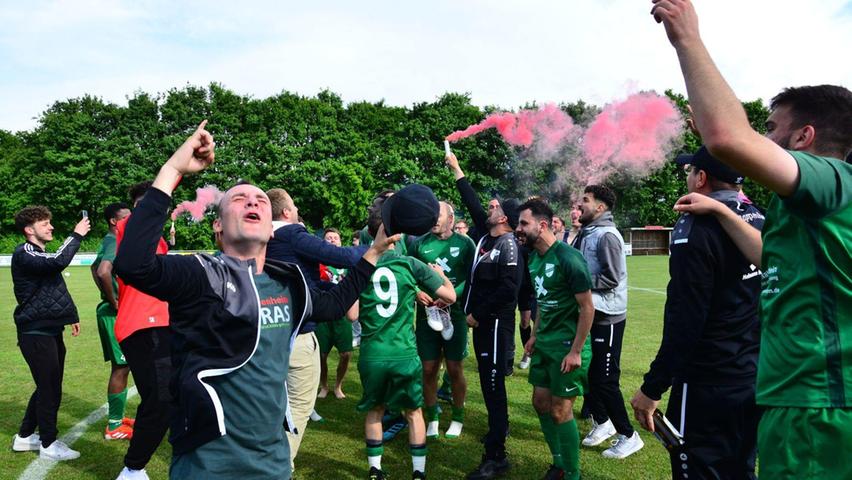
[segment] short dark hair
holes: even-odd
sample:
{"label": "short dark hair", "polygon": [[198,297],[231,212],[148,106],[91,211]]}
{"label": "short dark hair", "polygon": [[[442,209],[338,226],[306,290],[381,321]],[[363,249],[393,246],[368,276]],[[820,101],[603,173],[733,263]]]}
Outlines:
{"label": "short dark hair", "polygon": [[589,185],[585,188],[584,193],[589,193],[593,194],[595,199],[602,202],[607,205],[608,210],[613,210],[616,203],[616,197],[614,192],[609,188],[602,185]]}
{"label": "short dark hair", "polygon": [[801,128],[810,124],[817,132],[815,140],[815,150],[822,155],[836,156],[842,160],[852,151],[852,92],[844,87],[832,85],[817,85],[785,88],[769,102],[771,111],[783,106],[789,107],[792,118],[792,128]]}
{"label": "short dark hair", "polygon": [[105,207],[103,212],[105,221],[109,224],[109,221],[116,218],[117,213],[121,210],[130,208],[126,203],[122,202],[118,202],[109,204]]}
{"label": "short dark hair", "polygon": [[340,235],[340,231],[336,228],[332,227],[328,227],[326,228],[325,228],[323,233],[323,237],[328,233],[336,233],[339,235]]}
{"label": "short dark hair", "polygon": [[554,212],[545,201],[539,197],[535,197],[528,200],[518,207],[518,213],[522,212],[525,210],[530,210],[532,216],[538,221],[545,221],[550,228]]}
{"label": "short dark hair", "polygon": [[17,229],[22,233],[24,233],[24,228],[32,225],[37,222],[45,220],[49,220],[52,218],[52,214],[48,207],[39,205],[34,206],[27,206],[15,214],[15,224]]}
{"label": "short dark hair", "polygon": [[132,185],[128,190],[129,197],[131,204],[136,203],[147,191],[151,186],[153,182],[151,181],[145,181]]}
{"label": "short dark hair", "polygon": [[382,207],[387,197],[376,197],[369,209],[369,214],[367,224],[369,235],[374,238],[376,237],[378,230],[382,223],[382,214],[381,216]]}

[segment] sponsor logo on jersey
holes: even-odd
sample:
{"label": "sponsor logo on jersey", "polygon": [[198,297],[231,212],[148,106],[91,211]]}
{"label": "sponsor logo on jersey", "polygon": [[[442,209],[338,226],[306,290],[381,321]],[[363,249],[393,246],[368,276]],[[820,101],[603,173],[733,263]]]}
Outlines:
{"label": "sponsor logo on jersey", "polygon": [[536,297],[541,297],[547,295],[548,291],[544,287],[543,282],[544,284],[544,277],[538,276],[534,278]]}

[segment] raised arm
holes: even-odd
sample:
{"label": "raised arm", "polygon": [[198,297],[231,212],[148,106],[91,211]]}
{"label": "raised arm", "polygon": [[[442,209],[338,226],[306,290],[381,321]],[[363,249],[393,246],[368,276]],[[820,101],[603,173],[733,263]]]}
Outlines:
{"label": "raised arm", "polygon": [[453,153],[449,153],[445,158],[445,162],[452,172],[456,181],[456,185],[461,197],[462,202],[467,209],[476,228],[477,232],[480,236],[488,234],[488,228],[486,224],[488,214],[482,206],[478,197],[475,191],[468,181],[460,167],[457,157]]}
{"label": "raised arm", "polygon": [[698,193],[691,193],[680,198],[674,206],[674,210],[684,213],[703,215],[711,214],[715,216],[727,234],[733,241],[745,258],[754,265],[761,269],[761,259],[763,243],[760,230],[750,225],[738,215],[719,201]]}
{"label": "raised arm", "polygon": [[29,272],[44,274],[56,272],[60,272],[68,266],[79,248],[83,238],[90,230],[89,218],[83,218],[76,226],[72,234],[63,242],[55,253],[49,253],[38,251],[32,247],[30,243],[25,244],[20,254],[15,255],[15,262],[20,265]]}
{"label": "raised arm", "polygon": [[799,173],[798,165],[791,155],[773,142],[752,129],[742,105],[715,65],[700,37],[697,16],[690,0],[652,0],[654,4],[652,13],[657,21],[663,23],[670,42],[677,52],[696,126],[705,144],[714,156],[743,174],[782,196],[788,196],[794,193],[798,185]]}

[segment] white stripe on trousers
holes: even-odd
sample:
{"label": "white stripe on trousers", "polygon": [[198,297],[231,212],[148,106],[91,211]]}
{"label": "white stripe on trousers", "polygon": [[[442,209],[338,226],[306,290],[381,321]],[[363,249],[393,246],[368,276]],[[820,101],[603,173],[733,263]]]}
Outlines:
{"label": "white stripe on trousers", "polygon": [[682,396],[681,409],[680,433],[683,437],[685,435],[686,413],[687,391],[687,383],[684,383],[683,386]]}
{"label": "white stripe on trousers", "polygon": [[498,317],[495,321],[493,340],[493,364],[496,365],[497,363],[497,341],[499,325],[499,319]]}

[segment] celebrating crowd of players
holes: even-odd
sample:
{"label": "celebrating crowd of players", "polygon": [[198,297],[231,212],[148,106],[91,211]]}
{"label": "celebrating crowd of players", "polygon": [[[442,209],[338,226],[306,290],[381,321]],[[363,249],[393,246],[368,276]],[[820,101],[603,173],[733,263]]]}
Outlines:
{"label": "celebrating crowd of players", "polygon": [[[218,255],[169,255],[161,234],[180,177],[201,172],[215,160],[215,143],[204,122],[163,165],[153,182],[131,189],[132,205],[110,204],[103,212],[109,227],[91,271],[102,298],[96,313],[105,359],[109,362],[107,440],[130,440],[121,479],[148,478],[144,469],[168,429],[173,450],[170,478],[290,478],[318,394],[344,397],[343,381],[354,344],[361,342],[357,369],[363,390],[357,409],[364,413],[368,479],[383,479],[384,419],[398,414],[408,429],[413,479],[426,478],[427,439],[441,436],[438,380],[441,364],[446,365],[452,409],[446,439],[462,435],[467,387],[463,367],[470,331],[488,423],[481,460],[466,477],[473,480],[538,477],[541,472],[513,472],[505,443],[510,429],[505,377],[514,371],[516,318],[520,318],[523,353],[519,368],[529,368],[532,402],[553,461],[543,479],[580,478],[579,450],[615,438],[603,457],[626,458],[644,446],[629,420],[620,384],[622,346],[627,330],[627,274],[624,242],[614,222],[615,196],[606,186],[588,185],[568,225],[540,196],[525,200],[493,198],[484,209],[453,153],[445,158],[472,224],[455,220],[455,209],[420,184],[378,194],[368,210],[368,223],[353,247],[342,247],[339,232],[327,228],[322,239],[300,225],[297,206],[283,188],[265,192],[250,184],[233,185],[219,201],[214,226]],[[630,402],[637,424],[666,438],[674,479],[754,479],[757,454],[765,478],[852,478],[852,465],[842,460],[852,448],[852,165],[843,161],[852,152],[852,91],[833,85],[788,88],[773,98],[765,137],[753,131],[737,98],[717,70],[698,34],[697,18],[689,0],[654,0],[653,15],[664,27],[680,59],[695,124],[706,146],[676,160],[686,168],[688,193],[674,207],[682,213],[672,233],[663,332],[659,351]],[[79,317],[61,275],[91,227],[86,217],[54,254],[43,251],[53,232],[47,207],[28,207],[16,214],[15,224],[27,239],[12,255],[18,345],[37,385],[11,447],[16,451],[39,451],[42,458],[67,461],[81,455],[56,438],[65,357],[64,326],[79,334]],[[746,176],[777,193],[765,212],[748,201],[740,190]],[[135,420],[125,417],[128,372],[133,374],[141,399]],[[582,440],[574,416],[574,402],[580,395],[593,424]],[[326,361],[332,346],[341,354],[335,386],[329,389]],[[656,409],[667,390],[671,392],[664,418]]]}

